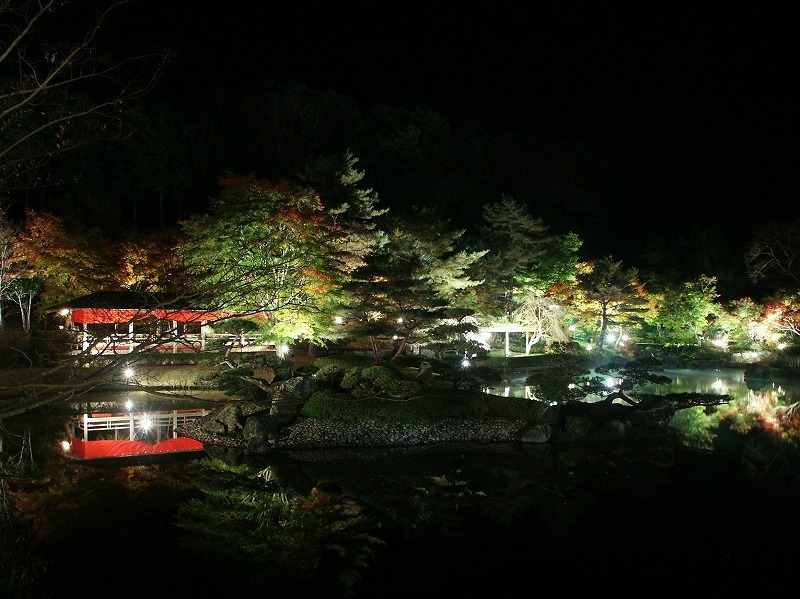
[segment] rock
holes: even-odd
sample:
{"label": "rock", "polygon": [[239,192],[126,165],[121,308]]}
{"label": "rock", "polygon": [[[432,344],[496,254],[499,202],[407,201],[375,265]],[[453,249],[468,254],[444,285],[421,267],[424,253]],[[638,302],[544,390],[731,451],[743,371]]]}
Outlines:
{"label": "rock", "polygon": [[312,376],[304,375],[273,384],[274,389],[272,398],[273,402],[270,410],[270,414],[298,414],[304,404],[312,394],[318,390],[319,386],[319,382]]}
{"label": "rock", "polygon": [[245,420],[240,404],[232,404],[222,408],[218,411],[204,418],[201,427],[202,432],[207,434],[218,435],[229,437],[240,438],[242,435],[243,424]]}
{"label": "rock", "polygon": [[552,427],[548,424],[536,424],[526,427],[520,431],[518,441],[525,443],[546,443],[551,440],[553,433]]}
{"label": "rock", "polygon": [[242,435],[246,443],[247,454],[259,455],[269,453],[272,449],[272,444],[275,438],[279,435],[280,427],[277,422],[268,415],[264,414],[258,414],[248,418],[242,431]]}

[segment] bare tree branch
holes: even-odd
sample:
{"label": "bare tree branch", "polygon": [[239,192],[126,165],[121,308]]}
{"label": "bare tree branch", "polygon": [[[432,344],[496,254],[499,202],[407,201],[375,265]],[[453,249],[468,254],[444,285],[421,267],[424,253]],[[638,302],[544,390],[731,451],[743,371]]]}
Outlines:
{"label": "bare tree branch", "polygon": [[167,51],[149,51],[119,58],[113,55],[110,48],[102,49],[100,35],[110,23],[112,14],[134,0],[115,0],[91,16],[73,40],[53,42],[48,38],[47,25],[56,18],[68,23],[77,22],[75,14],[87,9],[85,5],[70,2],[10,0],[0,6],[0,29],[9,45],[0,48],[0,177],[6,190],[30,186],[41,166],[55,154],[76,149],[111,134],[110,124],[115,123],[127,103],[150,91],[173,55]]}

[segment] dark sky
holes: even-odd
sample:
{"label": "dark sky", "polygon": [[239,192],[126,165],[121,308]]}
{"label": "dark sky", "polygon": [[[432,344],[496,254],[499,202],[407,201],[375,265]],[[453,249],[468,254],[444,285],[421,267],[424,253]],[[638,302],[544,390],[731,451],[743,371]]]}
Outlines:
{"label": "dark sky", "polygon": [[540,135],[632,148],[641,159],[636,181],[622,182],[618,206],[608,206],[611,212],[637,206],[645,218],[673,227],[700,219],[723,219],[739,232],[777,208],[790,218],[799,218],[794,181],[798,155],[796,73],[797,45],[790,14],[750,3],[742,8],[697,8],[697,2],[682,8],[673,3],[640,3],[640,8],[586,7],[564,1],[542,10],[533,3],[368,3],[283,3],[230,0],[224,3],[192,3],[134,0],[129,25],[142,40],[149,35],[174,42],[181,54],[162,84],[165,89],[245,85],[267,80],[302,83],[315,89],[336,91],[367,103],[429,108],[444,115],[494,123]]}

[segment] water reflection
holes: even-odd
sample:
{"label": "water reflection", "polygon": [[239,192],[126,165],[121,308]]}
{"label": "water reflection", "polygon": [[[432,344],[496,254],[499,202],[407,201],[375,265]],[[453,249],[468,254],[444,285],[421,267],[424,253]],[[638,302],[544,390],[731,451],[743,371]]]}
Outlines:
{"label": "water reflection", "polygon": [[[68,500],[50,501],[64,512],[49,550],[48,586],[55,589],[91,563],[92,584],[113,587],[126,563],[147,574],[147,587],[157,593],[205,597],[213,587],[230,592],[325,597],[506,595],[558,577],[559,583],[573,589],[589,576],[609,576],[609,570],[657,575],[659,587],[713,582],[718,591],[744,567],[794,565],[794,555],[774,549],[784,546],[792,522],[775,516],[791,514],[800,498],[800,489],[793,468],[775,469],[788,461],[785,454],[758,470],[742,467],[745,454],[770,457],[754,445],[732,443],[722,434],[714,451],[694,450],[669,441],[582,446],[499,444],[282,452],[255,458],[235,449],[207,448],[208,457],[173,470],[155,465],[105,471],[109,478],[93,486],[83,477],[61,489]],[[745,382],[742,370],[706,371],[668,370],[672,385],[646,389],[649,393],[692,392],[728,394],[754,408],[777,397],[800,397],[797,383]],[[505,381],[502,394],[525,398],[524,378]],[[114,597],[141,597],[142,587],[115,585]],[[575,570],[575,580],[564,579],[564,563]],[[606,578],[597,578],[587,589],[595,590]]]}
{"label": "water reflection", "polygon": [[[722,395],[728,395],[732,398],[758,402],[782,400],[788,402],[800,400],[800,381],[792,380],[777,382],[770,380],[745,378],[744,369],[726,368],[728,369],[665,369],[659,373],[673,380],[669,385],[644,385],[637,387],[636,392],[659,395],[688,392]],[[526,375],[516,375],[502,380],[486,388],[486,393],[507,397],[535,398],[532,387],[526,384]]]}
{"label": "water reflection", "polygon": [[[420,448],[291,452],[258,460],[244,459],[252,471],[270,472],[269,478],[286,496],[299,498],[305,526],[318,526],[306,499],[325,507],[338,506],[341,519],[331,530],[351,530],[352,536],[336,534],[337,551],[328,557],[341,568],[343,556],[358,555],[365,559],[347,563],[347,595],[358,597],[395,596],[450,596],[454,593],[492,592],[502,579],[502,589],[531,583],[532,568],[553,562],[579,565],[582,574],[597,573],[607,568],[607,559],[618,557],[628,570],[659,571],[679,554],[684,562],[712,566],[757,563],[783,533],[748,515],[775,508],[776,495],[760,495],[740,474],[733,461],[724,455],[694,451],[661,442],[625,447],[616,446],[570,447],[499,445],[481,447],[452,445]],[[312,587],[325,588],[329,596],[343,591],[341,572],[335,575],[324,557],[316,569],[332,579],[315,578]],[[232,463],[244,458],[225,449],[215,458]],[[682,572],[670,570],[670,578],[678,581]],[[777,502],[786,507],[792,504],[784,497]]]}

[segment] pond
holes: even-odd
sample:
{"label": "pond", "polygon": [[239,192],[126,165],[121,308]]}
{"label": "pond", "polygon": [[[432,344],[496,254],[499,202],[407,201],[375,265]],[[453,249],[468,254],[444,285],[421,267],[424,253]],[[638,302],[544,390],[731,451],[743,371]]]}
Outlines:
{"label": "pond", "polygon": [[[739,437],[735,445],[726,438],[712,451],[696,450],[664,440],[624,445],[567,446],[502,444],[285,452],[254,458],[232,449],[208,448],[206,457],[191,462],[99,467],[68,465],[70,483],[30,498],[49,506],[47,515],[35,518],[38,558],[48,565],[38,573],[41,597],[59,597],[67,582],[75,589],[113,589],[113,597],[218,596],[218,588],[227,593],[311,597],[379,597],[504,596],[554,585],[565,590],[595,591],[609,585],[626,589],[645,576],[662,591],[703,587],[721,591],[742,589],[742,571],[772,573],[795,562],[792,552],[781,549],[793,533],[791,516],[800,496],[794,461],[786,468],[754,469],[748,452],[759,447]],[[749,389],[740,371],[671,371],[674,389],[738,394],[796,392],[794,385]],[[511,384],[509,393],[521,392]]]}
{"label": "pond", "polygon": [[[667,385],[644,385],[637,387],[636,392],[661,395],[671,393],[693,392],[723,395],[729,395],[734,399],[744,399],[759,401],[769,397],[774,398],[778,397],[796,401],[800,399],[800,380],[787,379],[779,381],[752,379],[745,380],[744,369],[738,368],[723,368],[721,369],[667,369],[657,372],[671,379],[671,383]],[[532,387],[526,384],[526,374],[513,374],[486,388],[487,393],[508,397],[525,397],[530,398],[534,396]]]}

